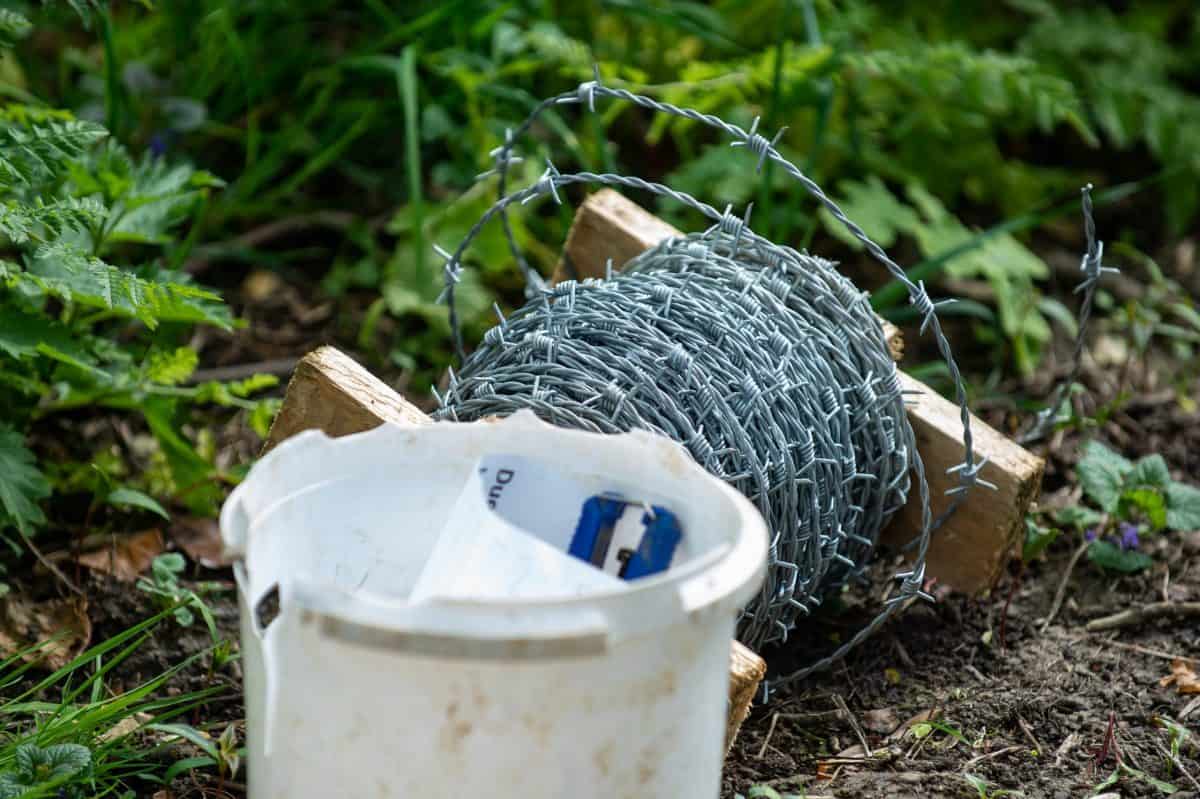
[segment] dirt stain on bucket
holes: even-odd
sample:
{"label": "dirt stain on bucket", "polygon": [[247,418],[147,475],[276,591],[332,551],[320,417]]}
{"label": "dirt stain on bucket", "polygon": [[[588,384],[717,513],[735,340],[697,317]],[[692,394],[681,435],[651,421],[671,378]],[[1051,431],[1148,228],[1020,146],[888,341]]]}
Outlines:
{"label": "dirt stain on bucket", "polygon": [[439,744],[443,750],[456,754],[461,752],[463,740],[472,732],[473,726],[471,722],[459,717],[460,710],[458,700],[449,703],[446,712],[446,718],[439,735]]}

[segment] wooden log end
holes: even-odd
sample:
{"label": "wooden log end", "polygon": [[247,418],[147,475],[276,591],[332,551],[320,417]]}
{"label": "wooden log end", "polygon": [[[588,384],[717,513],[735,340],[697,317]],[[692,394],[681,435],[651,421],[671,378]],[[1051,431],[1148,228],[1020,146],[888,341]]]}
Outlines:
{"label": "wooden log end", "polygon": [[[926,574],[943,584],[967,593],[979,593],[992,588],[1023,539],[1025,514],[1040,491],[1045,462],[972,414],[971,423],[976,455],[989,458],[979,477],[998,486],[995,491],[977,484],[953,517],[934,533],[927,555]],[[908,393],[909,417],[925,467],[930,489],[932,511],[935,519],[952,501],[944,492],[958,484],[957,475],[945,471],[963,460],[962,429],[959,406],[908,375],[900,373],[901,387]],[[906,543],[920,528],[921,515],[914,486],[908,503],[885,532],[881,542],[894,548]]]}
{"label": "wooden log end", "polygon": [[263,450],[264,454],[282,441],[304,430],[319,429],[335,437],[371,429],[386,421],[402,424],[421,424],[429,421],[427,416],[346,354],[331,346],[324,346],[308,354],[299,362],[286,390],[284,402],[270,429]]}
{"label": "wooden log end", "polygon": [[754,697],[767,670],[767,664],[761,657],[736,640],[732,642],[729,691],[729,701],[725,742],[727,751],[731,748],[742,724],[750,711]]}

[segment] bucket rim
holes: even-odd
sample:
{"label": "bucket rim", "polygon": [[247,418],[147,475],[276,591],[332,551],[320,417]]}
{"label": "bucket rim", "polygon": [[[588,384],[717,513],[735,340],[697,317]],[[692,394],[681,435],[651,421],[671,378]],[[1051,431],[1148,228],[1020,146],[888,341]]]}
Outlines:
{"label": "bucket rim", "polygon": [[[645,430],[611,434],[559,427],[539,419],[532,411],[523,410],[503,419],[407,426],[386,423],[367,431],[334,438],[319,430],[305,431],[281,443],[259,461],[227,500],[220,514],[221,535],[226,551],[245,569],[247,545],[258,524],[289,499],[316,486],[355,479],[353,475],[318,481],[265,504],[253,516],[244,505],[271,473],[307,458],[332,458],[363,446],[393,447],[412,446],[418,438],[460,437],[481,442],[478,450],[547,458],[547,450],[577,451],[582,444],[592,456],[614,461],[623,453],[638,452],[654,466],[701,487],[709,503],[723,504],[737,529],[731,539],[668,571],[609,589],[599,589],[576,596],[508,597],[493,599],[434,598],[414,603],[404,597],[359,590],[351,594],[322,581],[298,577],[280,586],[282,602],[295,601],[304,622],[317,623],[323,634],[378,648],[415,650],[436,649],[446,637],[463,642],[462,653],[479,655],[525,653],[534,658],[593,652],[599,641],[636,635],[713,612],[735,613],[759,590],[765,574],[768,537],[765,522],[749,498],[702,468],[678,442]],[[548,447],[546,435],[558,440]]]}

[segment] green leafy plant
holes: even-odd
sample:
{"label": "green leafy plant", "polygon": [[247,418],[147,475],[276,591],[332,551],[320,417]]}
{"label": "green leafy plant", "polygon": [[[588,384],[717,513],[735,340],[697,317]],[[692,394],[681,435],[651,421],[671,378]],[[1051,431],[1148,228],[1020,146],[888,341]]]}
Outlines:
{"label": "green leafy plant", "polygon": [[999,799],[1002,797],[1022,797],[1026,794],[1019,790],[997,788],[993,789],[989,781],[982,777],[964,772],[961,777],[976,791],[978,799]]}
{"label": "green leafy plant", "polygon": [[[220,495],[218,483],[224,477],[180,432],[195,404],[208,403],[246,409],[255,428],[264,431],[274,404],[249,399],[250,395],[274,384],[274,378],[183,386],[197,366],[197,352],[180,344],[193,324],[233,329],[231,312],[217,294],[196,284],[178,267],[193,243],[178,233],[223,183],[210,173],[148,153],[135,158],[98,124],[32,103],[8,103],[0,107],[0,387],[0,538],[13,531],[27,540],[48,522],[41,503],[57,489],[63,489],[29,446],[30,431],[55,416],[88,408],[140,413],[165,454],[171,480],[166,489],[195,512],[212,512]],[[100,505],[167,515],[164,506],[139,485],[104,483]],[[30,27],[9,14],[0,18],[0,41],[11,43]],[[85,464],[91,455],[75,447],[75,455]],[[55,472],[65,471],[61,458],[55,458]]]}
{"label": "green leafy plant", "polygon": [[[145,738],[142,733],[154,725],[171,723],[187,712],[227,692],[220,684],[195,691],[166,692],[167,684],[185,670],[196,667],[206,652],[198,652],[142,683],[121,691],[112,691],[106,678],[141,647],[174,610],[170,608],[115,634],[42,678],[30,679],[47,644],[36,644],[0,659],[0,684],[9,690],[0,703],[0,796],[27,799],[82,799],[99,796],[144,796],[146,787],[168,784],[175,757],[171,756],[176,740]],[[207,761],[189,767],[196,768],[208,765]]]}
{"label": "green leafy plant", "polygon": [[[91,751],[85,746],[72,743],[57,744],[43,748],[33,743],[24,743],[15,748],[13,770],[0,774],[0,799],[14,799],[29,795],[35,791],[42,792],[54,788],[69,780],[82,778],[91,764]],[[73,786],[72,790],[57,792],[58,796],[82,799],[84,795],[78,786]]]}
{"label": "green leafy plant", "polygon": [[[155,597],[163,607],[171,608],[176,622],[181,626],[187,627],[194,623],[195,618],[193,610],[199,613],[207,625],[214,642],[219,641],[215,620],[210,609],[199,593],[180,584],[179,577],[186,568],[186,562],[181,554],[174,552],[168,552],[156,556],[152,562],[150,578],[142,577],[137,580],[137,588]],[[203,592],[216,586],[201,584],[199,591]]]}
{"label": "green leafy plant", "polygon": [[1146,783],[1164,795],[1170,795],[1176,793],[1178,787],[1173,784],[1157,778],[1141,770],[1121,762],[1112,773],[1093,788],[1092,796],[1097,795],[1120,782],[1123,777]]}
{"label": "green leafy plant", "polygon": [[1165,460],[1155,453],[1132,462],[1097,441],[1091,441],[1085,448],[1077,467],[1080,484],[1089,503],[1057,510],[1053,515],[1055,521],[1083,534],[1089,542],[1087,553],[1089,560],[1104,568],[1121,572],[1137,572],[1152,564],[1151,556],[1139,550],[1142,535],[1200,528],[1200,489],[1171,479]]}

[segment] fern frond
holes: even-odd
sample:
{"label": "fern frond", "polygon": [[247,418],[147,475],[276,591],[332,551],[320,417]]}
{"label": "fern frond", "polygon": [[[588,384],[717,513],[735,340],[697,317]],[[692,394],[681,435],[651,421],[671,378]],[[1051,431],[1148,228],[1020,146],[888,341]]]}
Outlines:
{"label": "fern frond", "polygon": [[152,352],[149,356],[144,367],[143,371],[147,379],[153,382],[166,385],[177,385],[188,379],[198,366],[198,353],[190,347],[181,347],[173,350]]}
{"label": "fern frond", "polygon": [[31,185],[39,177],[53,175],[64,162],[81,154],[87,148],[108,135],[103,127],[95,123],[79,120],[47,120],[25,126],[13,125],[0,127],[0,183]]}
{"label": "fern frond", "polygon": [[23,14],[7,9],[0,9],[0,47],[12,47],[18,41],[26,37],[32,29],[32,24]]}
{"label": "fern frond", "polygon": [[846,54],[847,64],[869,78],[886,81],[892,90],[918,97],[946,109],[977,111],[1016,126],[1034,126],[1048,133],[1061,123],[1068,124],[1090,143],[1096,143],[1095,135],[1085,121],[1083,100],[1071,82],[1048,71],[1032,59],[990,51],[976,51],[959,42],[894,50],[881,50]]}
{"label": "fern frond", "polygon": [[46,203],[39,197],[31,204],[11,200],[0,203],[0,234],[17,246],[31,242],[45,242],[62,236],[69,231],[89,231],[104,220],[107,210],[97,199],[69,197]]}
{"label": "fern frond", "polygon": [[23,270],[10,262],[0,262],[0,279],[10,286],[23,285],[66,302],[111,311],[123,317],[137,319],[153,330],[160,322],[208,323],[227,329],[232,328],[232,320],[218,295],[199,287],[176,282],[147,279],[118,268],[61,241],[38,246],[28,263],[30,268]]}

